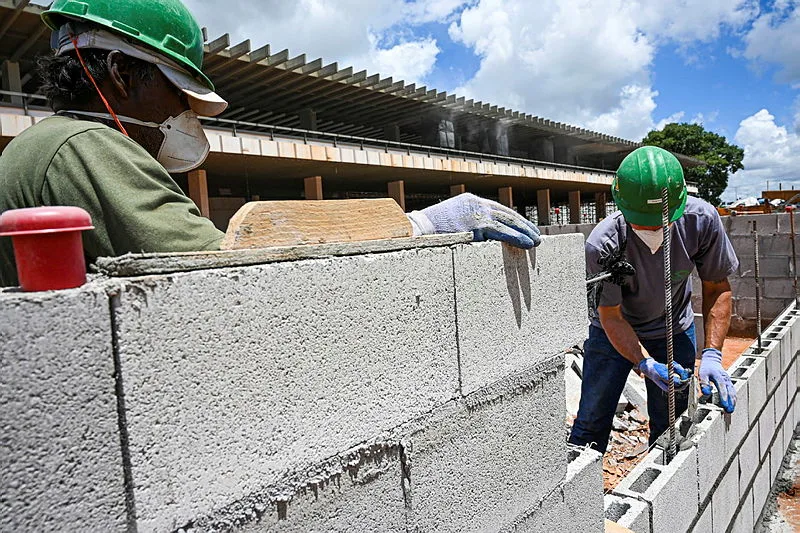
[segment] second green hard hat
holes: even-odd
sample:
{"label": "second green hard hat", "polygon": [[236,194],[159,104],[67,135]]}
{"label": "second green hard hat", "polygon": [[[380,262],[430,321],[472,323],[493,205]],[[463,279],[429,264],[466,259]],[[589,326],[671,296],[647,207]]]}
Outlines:
{"label": "second green hard hat", "polygon": [[628,223],[653,227],[662,225],[662,191],[666,187],[669,207],[669,221],[673,222],[683,215],[687,198],[687,190],[681,165],[675,156],[666,150],[652,146],[645,146],[635,150],[624,159],[618,169],[612,185],[612,195],[617,205]]}

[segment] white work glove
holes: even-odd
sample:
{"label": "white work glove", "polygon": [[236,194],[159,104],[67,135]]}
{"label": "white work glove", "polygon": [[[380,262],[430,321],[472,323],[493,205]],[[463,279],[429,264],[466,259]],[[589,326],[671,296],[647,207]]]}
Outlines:
{"label": "white work glove", "polygon": [[469,193],[464,193],[422,210],[412,212],[407,215],[414,229],[414,235],[425,235],[447,233],[472,232],[475,241],[500,240],[520,248],[529,249],[541,243],[540,232],[535,225],[511,209],[496,202],[482,198]]}

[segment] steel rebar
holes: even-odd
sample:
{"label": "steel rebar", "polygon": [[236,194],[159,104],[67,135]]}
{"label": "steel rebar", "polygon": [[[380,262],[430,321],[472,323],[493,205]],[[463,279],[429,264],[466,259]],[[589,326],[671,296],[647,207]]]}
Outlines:
{"label": "steel rebar", "polygon": [[757,328],[757,343],[759,351],[763,350],[762,343],[762,328],[761,305],[761,292],[760,271],[759,248],[757,225],[757,220],[752,220],[752,231],[754,243],[754,265],[755,287],[755,299]]}
{"label": "steel rebar", "polygon": [[669,383],[668,388],[669,441],[666,457],[668,464],[674,458],[677,452],[676,431],[676,412],[675,389],[674,351],[673,330],[672,301],[671,240],[670,236],[668,190],[665,186],[662,190],[662,220],[664,263],[665,305],[665,316],[667,343],[667,359]]}

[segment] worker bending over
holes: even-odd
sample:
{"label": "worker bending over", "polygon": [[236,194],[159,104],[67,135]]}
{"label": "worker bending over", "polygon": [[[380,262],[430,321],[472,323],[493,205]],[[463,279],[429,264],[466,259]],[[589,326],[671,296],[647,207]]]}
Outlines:
{"label": "worker bending over", "polygon": [[[0,213],[10,209],[55,205],[79,206],[89,212],[96,230],[84,232],[84,248],[89,263],[102,256],[116,256],[131,252],[174,252],[218,249],[223,236],[180,189],[170,174],[187,172],[201,165],[209,153],[209,145],[198,117],[222,114],[228,104],[214,92],[213,83],[202,73],[203,39],[200,27],[180,0],[56,0],[41,17],[52,30],[53,56],[40,60],[41,89],[55,113],[14,138],[0,157]],[[476,240],[497,239],[528,249],[541,242],[536,226],[505,206],[466,193],[421,211],[409,214],[415,235],[472,231]],[[0,287],[18,284],[10,238],[0,238]]]}
{"label": "worker bending over", "polygon": [[[617,404],[630,371],[635,367],[646,379],[651,445],[668,427],[668,376],[666,348],[664,267],[662,219],[662,188],[668,188],[671,249],[674,342],[675,382],[679,389],[685,384],[695,364],[696,345],[690,276],[695,266],[702,281],[702,304],[705,335],[699,374],[703,394],[712,394],[711,382],[717,387],[722,408],[733,413],[736,401],[735,389],[721,364],[723,343],[729,327],[731,312],[731,289],[727,279],[738,267],[738,261],[715,208],[703,200],[687,196],[682,167],[674,155],[660,148],[647,146],[637,149],[622,161],[612,186],[612,194],[620,210],[598,224],[585,243],[588,276],[594,276],[608,266],[608,259],[620,255],[635,267],[635,274],[626,278],[621,286],[604,281],[597,303],[590,303],[591,324],[585,345],[580,406],[568,441],[576,445],[590,445],[602,453],[606,450]],[[676,395],[676,413],[681,414],[687,407],[689,389],[684,386]]]}

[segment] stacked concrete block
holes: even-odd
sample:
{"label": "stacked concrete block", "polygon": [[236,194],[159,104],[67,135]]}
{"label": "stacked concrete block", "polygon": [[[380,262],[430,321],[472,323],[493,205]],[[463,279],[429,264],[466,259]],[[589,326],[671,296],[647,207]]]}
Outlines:
{"label": "stacked concrete block", "polygon": [[339,453],[435,408],[456,397],[458,376],[452,254],[448,247],[391,253],[205,271],[127,282],[114,301],[117,340],[125,397],[133,487],[139,523],[143,530],[172,530],[274,484],[290,472]]}
{"label": "stacked concrete block", "polygon": [[604,502],[602,497],[598,498],[598,494],[602,495],[603,487],[602,464],[602,455],[592,449],[585,449],[567,466],[567,474],[561,483],[534,506],[501,531],[505,533],[541,533],[553,531],[579,531],[589,533],[603,531]]}
{"label": "stacked concrete block", "polygon": [[456,300],[458,316],[459,348],[462,392],[469,394],[510,374],[526,369],[543,359],[581,342],[585,337],[588,324],[587,302],[584,291],[574,290],[585,283],[585,265],[582,235],[565,235],[557,238],[544,238],[541,245],[529,251],[495,243],[460,245],[454,249]]}
{"label": "stacked concrete block", "polygon": [[[510,523],[534,503],[541,500],[560,485],[567,470],[567,452],[563,429],[564,412],[563,399],[563,358],[559,357],[537,368],[469,396],[464,400],[437,411],[430,417],[419,422],[419,428],[402,438],[407,443],[410,463],[410,530],[432,532],[491,531]],[[593,492],[597,502],[601,501],[600,492]],[[599,512],[596,517],[598,524],[603,518]]]}
{"label": "stacked concrete block", "polygon": [[711,502],[712,512],[712,527],[711,531],[725,531],[732,520],[739,506],[740,499],[739,484],[739,460],[730,463],[728,468],[721,478],[713,493]]}
{"label": "stacked concrete block", "polygon": [[754,519],[753,515],[754,499],[754,495],[752,491],[749,491],[741,503],[731,524],[732,526],[731,533],[752,533],[754,530]]}
{"label": "stacked concrete block", "polygon": [[95,285],[80,289],[36,294],[0,292],[0,433],[0,531],[125,531],[127,527],[124,478],[117,413],[110,314],[106,294]]}
{"label": "stacked concrete block", "polygon": [[636,533],[647,533],[651,532],[650,508],[647,502],[639,499],[611,494],[607,494],[604,498],[605,519],[616,523]]}
{"label": "stacked concrete block", "polygon": [[[664,451],[657,448],[646,457],[615,489],[615,494],[647,501],[651,507],[652,517],[652,533],[679,531],[688,531],[698,512],[699,494],[697,476],[697,449],[692,447],[686,450],[679,451],[669,464],[664,464]],[[680,509],[679,514],[674,511]]]}

